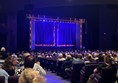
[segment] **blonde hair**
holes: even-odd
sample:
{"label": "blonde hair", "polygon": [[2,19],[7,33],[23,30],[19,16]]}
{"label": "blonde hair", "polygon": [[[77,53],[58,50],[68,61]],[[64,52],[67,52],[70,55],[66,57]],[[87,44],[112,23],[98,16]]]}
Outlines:
{"label": "blonde hair", "polygon": [[45,83],[45,81],[44,77],[40,76],[39,73],[31,68],[26,68],[21,74],[19,80],[19,82],[17,83]]}

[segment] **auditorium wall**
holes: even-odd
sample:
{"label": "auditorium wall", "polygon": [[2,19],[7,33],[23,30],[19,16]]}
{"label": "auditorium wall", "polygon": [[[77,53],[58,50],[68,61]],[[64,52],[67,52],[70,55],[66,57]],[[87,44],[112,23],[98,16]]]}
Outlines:
{"label": "auditorium wall", "polygon": [[109,49],[107,50],[111,49],[115,49],[118,50],[118,42],[117,44],[118,40],[118,34],[117,36],[118,32],[118,5],[101,5],[99,9],[99,48],[102,49]]}
{"label": "auditorium wall", "polygon": [[[10,50],[14,51],[15,50],[29,50],[29,31],[28,33],[29,28],[28,24],[28,20],[25,19],[26,13],[33,13],[47,16],[54,17],[58,17],[67,19],[71,17],[72,18],[82,18],[87,19],[87,25],[84,25],[83,30],[83,47],[84,45],[86,49],[92,49],[92,50],[96,49],[100,49],[104,50],[109,49],[118,49],[117,38],[118,24],[118,5],[109,5],[101,4],[103,5],[95,4],[96,5],[91,4],[88,4],[84,5],[63,6],[51,7],[47,7],[41,8],[37,6],[32,9],[33,10],[28,10],[28,11],[22,8],[20,9],[15,9],[18,11],[12,12],[13,11],[8,12],[4,12],[6,16],[5,20],[6,25],[7,25],[5,30],[3,30],[4,34],[7,35],[6,42],[6,47]],[[0,29],[0,34],[2,31],[2,29]]]}

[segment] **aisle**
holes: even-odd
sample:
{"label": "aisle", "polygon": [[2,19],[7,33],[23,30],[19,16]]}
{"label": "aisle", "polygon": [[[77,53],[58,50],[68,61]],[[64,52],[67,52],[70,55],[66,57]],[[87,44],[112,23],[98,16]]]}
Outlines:
{"label": "aisle", "polygon": [[70,83],[70,81],[62,78],[62,77],[59,76],[54,73],[52,73],[49,71],[47,71],[46,79],[46,83]]}

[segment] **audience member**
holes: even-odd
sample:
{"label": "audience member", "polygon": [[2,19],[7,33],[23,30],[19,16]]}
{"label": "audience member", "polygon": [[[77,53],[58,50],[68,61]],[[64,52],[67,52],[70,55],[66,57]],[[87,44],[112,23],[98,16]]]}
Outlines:
{"label": "audience member", "polygon": [[73,64],[84,63],[84,61],[82,59],[82,55],[80,54],[76,54],[74,58],[73,56],[73,61],[72,62]]}
{"label": "audience member", "polygon": [[[37,66],[39,63],[38,62],[35,64],[35,58],[32,55],[29,55],[25,57],[25,61],[24,61],[24,71],[21,74],[19,79],[19,83],[44,83],[45,82],[45,80],[43,76],[41,76],[39,72],[36,71],[36,70],[34,70]],[[34,66],[34,69],[33,69]],[[35,65],[34,64],[35,64]]]}
{"label": "audience member", "polygon": [[10,56],[6,58],[4,64],[3,65],[3,69],[8,70],[15,70],[15,68],[18,64],[18,62],[17,58],[13,56]]}
{"label": "audience member", "polygon": [[109,56],[105,56],[104,63],[99,65],[98,66],[98,67],[93,70],[93,74],[90,75],[88,79],[87,83],[93,83],[93,79],[95,74],[101,74],[102,67],[103,68],[115,67],[115,66],[112,62],[112,60],[110,56],[108,55]]}
{"label": "audience member", "polygon": [[5,47],[2,47],[0,51],[0,55],[2,56],[2,59],[6,59],[8,57]]}
{"label": "audience member", "polygon": [[16,57],[12,56],[8,56],[5,60],[5,62],[3,64],[3,68],[6,72],[7,70],[7,72],[11,77],[11,75],[15,75],[16,72],[15,72],[18,68],[19,67],[19,63]]}
{"label": "audience member", "polygon": [[21,74],[19,78],[18,83],[45,83],[45,79],[41,76],[40,76],[38,72],[31,68],[26,68]]}
{"label": "audience member", "polygon": [[5,78],[5,83],[8,83],[8,78],[9,76],[7,72],[3,69],[2,68],[2,64],[0,64],[0,76],[4,76]]}
{"label": "audience member", "polygon": [[40,66],[40,62],[38,61],[34,64],[33,69],[37,71],[38,71],[41,76],[45,76],[46,75],[46,71]]}
{"label": "audience member", "polygon": [[62,61],[66,60],[63,56],[62,52],[61,54],[60,52],[57,60],[58,61]]}

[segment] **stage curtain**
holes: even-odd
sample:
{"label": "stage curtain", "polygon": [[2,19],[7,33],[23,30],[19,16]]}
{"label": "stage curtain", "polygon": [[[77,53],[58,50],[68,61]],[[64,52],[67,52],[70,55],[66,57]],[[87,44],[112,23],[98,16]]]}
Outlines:
{"label": "stage curtain", "polygon": [[76,39],[76,24],[74,23],[65,22],[61,22],[59,23],[58,32],[58,36],[57,34],[58,38],[57,36],[58,40],[58,46],[72,45],[75,45]]}
{"label": "stage curtain", "polygon": [[43,46],[44,45],[49,45],[54,43],[54,37],[53,39],[54,35],[53,37],[54,34],[53,29],[54,31],[54,27],[53,22],[49,22],[39,21],[41,20],[37,21],[39,20],[35,21],[35,44],[38,44]]}

